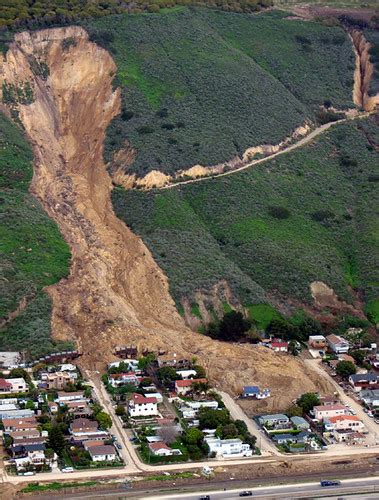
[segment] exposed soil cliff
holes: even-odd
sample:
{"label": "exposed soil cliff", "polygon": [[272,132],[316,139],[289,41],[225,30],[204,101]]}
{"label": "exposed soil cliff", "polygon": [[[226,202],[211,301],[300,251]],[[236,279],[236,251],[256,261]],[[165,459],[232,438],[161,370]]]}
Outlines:
{"label": "exposed soil cliff", "polygon": [[350,33],[356,55],[356,65],[354,75],[354,80],[353,99],[355,104],[367,111],[373,111],[379,104],[379,94],[370,96],[369,91],[370,87],[370,83],[374,73],[374,67],[370,60],[370,56],[369,52],[371,45],[360,31],[356,30],[352,30]]}
{"label": "exposed soil cliff", "polygon": [[119,91],[112,91],[112,79],[116,69],[113,61],[107,52],[89,41],[86,33],[82,28],[68,27],[18,34],[0,65],[0,82],[17,89],[21,82],[28,82],[28,99],[14,99],[9,105],[18,115],[34,148],[35,170],[31,189],[60,228],[73,253],[70,277],[47,289],[53,300],[52,334],[58,339],[75,338],[83,352],[83,363],[90,367],[99,367],[112,358],[112,351],[115,345],[131,343],[152,349],[162,348],[186,357],[196,355],[207,368],[214,383],[232,392],[240,389],[244,383],[256,383],[272,388],[271,408],[282,408],[301,392],[329,388],[301,362],[291,357],[283,358],[265,349],[219,343],[191,331],[185,326],[170,297],[167,279],[154,261],[148,249],[114,214],[110,199],[111,181],[102,159],[105,130],[110,121],[119,111],[120,102]]}

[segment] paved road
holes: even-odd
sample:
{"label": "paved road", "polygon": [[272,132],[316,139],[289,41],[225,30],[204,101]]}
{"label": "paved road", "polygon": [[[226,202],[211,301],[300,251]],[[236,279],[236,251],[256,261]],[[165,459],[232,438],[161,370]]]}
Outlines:
{"label": "paved road", "polygon": [[218,174],[186,180],[165,185],[158,189],[169,189],[192,183],[200,182],[211,179],[232,175],[264,162],[269,161],[280,155],[288,153],[307,144],[333,126],[348,121],[365,118],[371,114],[367,112],[354,116],[349,117],[319,126],[297,142],[279,151],[261,159],[253,160],[239,168]]}
{"label": "paved road", "polygon": [[[325,496],[346,494],[351,493],[374,492],[379,493],[379,477],[356,479],[349,479],[342,481],[340,486],[328,487],[321,487],[319,482],[315,483],[303,483],[249,488],[247,489],[253,493],[252,498],[270,499],[277,498],[281,499],[288,498],[308,498],[312,494],[312,498]],[[210,496],[211,500],[226,500],[240,498],[239,493],[244,489],[228,489],[228,491],[218,490],[190,493],[185,493],[172,495],[167,494],[148,497],[157,500],[171,500],[175,499],[198,500],[200,496],[206,494]]]}
{"label": "paved road", "polygon": [[231,415],[234,420],[241,420],[245,422],[247,426],[249,432],[257,438],[257,445],[261,450],[262,456],[271,456],[275,455],[279,456],[280,454],[278,450],[272,442],[266,435],[259,427],[256,422],[247,416],[243,410],[232,397],[228,394],[222,391],[218,391]]}
{"label": "paved road", "polygon": [[[352,407],[357,414],[357,415],[363,422],[366,428],[369,433],[366,440],[368,445],[372,446],[379,445],[379,425],[363,411],[363,407],[352,398],[345,393],[345,392],[323,367],[320,359],[313,359],[311,360],[305,360],[305,363],[327,380],[333,385],[341,400],[344,404]],[[378,451],[379,453],[379,446]]]}

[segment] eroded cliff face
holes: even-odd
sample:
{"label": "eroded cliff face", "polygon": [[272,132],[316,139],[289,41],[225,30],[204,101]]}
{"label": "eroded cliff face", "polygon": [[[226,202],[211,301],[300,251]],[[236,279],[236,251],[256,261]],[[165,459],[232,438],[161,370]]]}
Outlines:
{"label": "eroded cliff face", "polygon": [[362,32],[353,29],[350,33],[356,56],[356,65],[354,75],[353,99],[356,106],[360,107],[369,112],[374,111],[379,104],[379,94],[375,95],[370,95],[369,91],[371,82],[374,72],[374,67],[370,60],[370,56],[369,52],[371,45],[365,38]]}
{"label": "eroded cliff face", "polygon": [[[141,239],[136,236],[114,214],[110,198],[112,184],[103,162],[103,144],[106,127],[121,106],[119,92],[112,89],[112,79],[116,69],[113,61],[107,52],[89,41],[87,33],[78,26],[18,34],[0,65],[0,82],[13,87],[15,99],[6,102],[9,110],[18,115],[34,148],[35,168],[31,191],[42,203],[47,212],[58,224],[72,252],[70,277],[47,289],[53,300],[52,331],[56,339],[75,339],[83,352],[82,362],[89,368],[101,367],[112,358],[112,351],[116,345],[132,343],[153,350],[163,349],[189,358],[195,354],[207,368],[210,378],[217,385],[231,392],[237,391],[245,384],[253,382],[272,389],[270,408],[282,408],[301,392],[328,389],[303,363],[291,357],[283,358],[263,348],[220,343],[190,331],[177,312],[170,294],[167,280]],[[26,83],[29,90],[27,99],[17,97],[17,90]]]}

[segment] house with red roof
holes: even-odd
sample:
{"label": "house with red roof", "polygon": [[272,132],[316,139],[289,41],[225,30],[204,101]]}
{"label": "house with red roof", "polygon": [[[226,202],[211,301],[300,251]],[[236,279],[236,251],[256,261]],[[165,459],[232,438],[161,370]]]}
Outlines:
{"label": "house with red roof", "polygon": [[271,343],[271,349],[275,351],[276,352],[288,352],[288,342],[279,340],[273,340]]}
{"label": "house with red roof", "polygon": [[201,378],[197,379],[175,380],[175,392],[179,395],[185,395],[191,392],[192,392],[192,388],[193,384],[198,383],[202,383],[206,384],[208,382],[206,378]]}
{"label": "house with red roof", "polygon": [[8,393],[12,392],[12,384],[7,381],[6,379],[0,378],[0,393]]}
{"label": "house with red roof", "polygon": [[157,408],[158,403],[156,397],[147,397],[143,395],[134,393],[128,403],[128,412],[131,417],[154,416],[158,415],[158,406]]}
{"label": "house with red roof", "polygon": [[148,444],[149,450],[156,456],[163,456],[180,455],[182,454],[181,450],[177,449],[174,449],[168,446],[165,442],[161,441],[157,441],[159,442],[152,442]]}
{"label": "house with red roof", "polygon": [[340,415],[338,416],[331,417],[325,420],[325,424],[328,424],[328,428],[332,427],[334,431],[335,430],[352,430],[356,432],[360,432],[364,429],[364,425],[362,421],[356,416],[352,415]]}

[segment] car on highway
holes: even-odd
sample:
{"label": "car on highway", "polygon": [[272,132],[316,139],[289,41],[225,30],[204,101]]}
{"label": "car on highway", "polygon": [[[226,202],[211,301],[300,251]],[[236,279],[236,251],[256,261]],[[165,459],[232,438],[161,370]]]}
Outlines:
{"label": "car on highway", "polygon": [[321,479],[320,484],[322,487],[334,486],[338,486],[342,483],[340,481],[336,480],[322,480]]}
{"label": "car on highway", "polygon": [[201,496],[199,500],[210,500],[210,496],[208,495],[205,495]]}
{"label": "car on highway", "polygon": [[248,490],[246,490],[239,493],[240,498],[241,497],[245,497],[252,496],[253,492],[252,494],[252,491]]}

